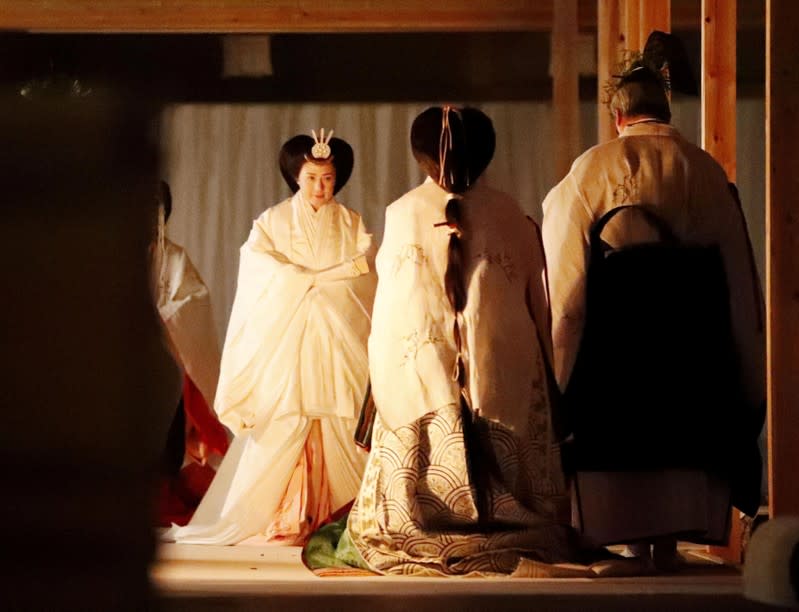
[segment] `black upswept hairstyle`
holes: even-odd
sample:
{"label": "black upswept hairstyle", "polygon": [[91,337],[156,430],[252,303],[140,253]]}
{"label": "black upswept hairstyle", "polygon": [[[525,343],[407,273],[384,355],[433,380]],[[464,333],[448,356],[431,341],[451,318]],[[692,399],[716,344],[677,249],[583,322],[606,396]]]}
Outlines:
{"label": "black upswept hairstyle", "polygon": [[297,192],[299,188],[297,181],[301,168],[306,161],[321,163],[331,161],[336,170],[336,178],[334,194],[339,192],[350,178],[354,163],[354,155],[352,147],[345,141],[336,137],[331,138],[328,143],[332,153],[331,157],[326,159],[318,159],[313,157],[311,152],[316,140],[307,135],[301,134],[289,139],[281,148],[279,155],[279,165],[282,176],[293,193]]}

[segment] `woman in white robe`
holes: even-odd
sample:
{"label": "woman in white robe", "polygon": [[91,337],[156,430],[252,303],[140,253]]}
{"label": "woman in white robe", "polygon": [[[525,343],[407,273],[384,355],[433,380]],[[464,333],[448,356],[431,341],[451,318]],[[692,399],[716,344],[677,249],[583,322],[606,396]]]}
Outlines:
{"label": "woman in white robe", "polygon": [[490,119],[478,110],[433,107],[416,118],[411,133],[414,155],[431,178],[387,207],[384,240],[376,259],[379,278],[369,345],[370,374],[377,415],[374,426],[371,451],[362,487],[348,521],[348,534],[366,568],[382,573],[436,575],[511,573],[521,568],[524,557],[551,562],[569,557],[568,529],[557,523],[569,506],[552,429],[547,378],[549,327],[543,253],[536,225],[524,216],[514,199],[476,181],[493,156],[495,136]]}
{"label": "woman in white robe", "polygon": [[226,337],[215,407],[220,419],[236,436],[203,502],[187,527],[171,529],[166,538],[182,543],[226,544],[275,542],[289,544],[300,543],[325,519],[356,496],[366,459],[365,453],[354,445],[353,434],[369,376],[366,349],[376,279],[370,264],[372,242],[358,214],[336,201],[333,196],[348,179],[352,168],[352,150],[344,140],[322,136],[322,140],[300,135],[285,142],[280,155],[281,172],[296,195],[265,211],[254,223],[250,236],[242,247],[237,292]]}

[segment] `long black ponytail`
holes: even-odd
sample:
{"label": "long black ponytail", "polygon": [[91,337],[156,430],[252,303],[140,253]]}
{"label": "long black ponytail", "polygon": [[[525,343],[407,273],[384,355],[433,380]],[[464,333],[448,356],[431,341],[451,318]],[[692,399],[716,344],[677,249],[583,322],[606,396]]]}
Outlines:
{"label": "long black ponytail", "polygon": [[449,106],[430,108],[417,117],[411,129],[411,142],[414,155],[427,174],[437,181],[438,185],[450,194],[445,209],[445,220],[434,225],[448,229],[447,264],[444,279],[445,292],[454,314],[453,333],[457,353],[453,376],[461,391],[461,414],[468,469],[475,488],[478,520],[482,525],[491,520],[489,495],[491,477],[502,479],[496,457],[484,431],[486,424],[476,419],[466,399],[465,387],[466,379],[462,353],[462,342],[459,318],[467,303],[465,242],[468,238],[463,223],[463,195],[485,169],[493,156],[495,145],[495,135],[490,119],[479,110],[467,108],[460,110]]}
{"label": "long black ponytail", "polygon": [[450,196],[445,211],[445,221],[438,224],[447,226],[450,234],[448,246],[448,262],[444,280],[447,297],[456,315],[463,311],[467,300],[464,275],[464,240],[469,239],[464,234],[462,207],[462,197],[485,169],[493,156],[495,145],[495,135],[490,119],[479,110],[468,107],[461,109],[450,106],[428,108],[416,118],[411,129],[411,144],[414,155],[421,166]]}

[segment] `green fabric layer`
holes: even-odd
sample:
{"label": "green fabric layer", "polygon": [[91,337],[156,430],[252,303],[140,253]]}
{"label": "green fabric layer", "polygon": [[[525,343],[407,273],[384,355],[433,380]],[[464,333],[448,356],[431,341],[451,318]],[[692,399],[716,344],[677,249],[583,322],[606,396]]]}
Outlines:
{"label": "green fabric layer", "polygon": [[349,514],[345,515],[334,522],[323,525],[309,539],[303,550],[303,558],[307,566],[312,570],[331,567],[355,567],[365,569],[369,569],[354,545],[347,530],[347,522]]}

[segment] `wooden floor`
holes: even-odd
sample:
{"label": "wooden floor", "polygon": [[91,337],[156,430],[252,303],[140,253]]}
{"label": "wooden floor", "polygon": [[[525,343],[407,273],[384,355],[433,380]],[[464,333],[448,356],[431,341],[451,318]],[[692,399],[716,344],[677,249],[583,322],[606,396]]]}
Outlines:
{"label": "wooden floor", "polygon": [[382,577],[317,577],[302,564],[298,547],[226,547],[165,544],[161,547],[158,561],[151,572],[165,611],[270,610],[313,612],[341,610],[345,612],[410,610],[417,612],[456,610],[551,610],[555,611],[646,610],[714,612],[735,610],[772,611],[777,609],[743,600],[740,575],[736,568],[721,565],[709,558],[692,565],[689,570],[672,575],[629,578],[573,579],[490,579]]}

